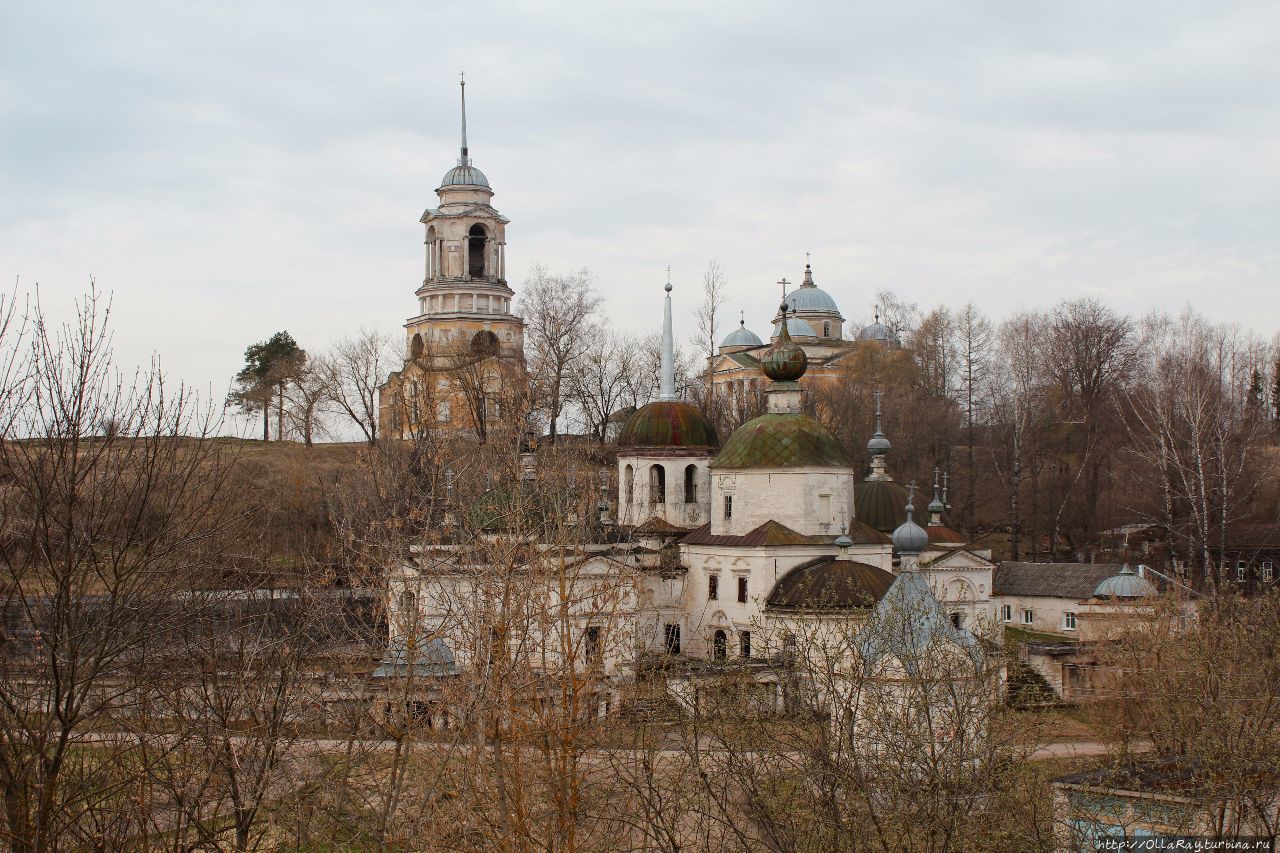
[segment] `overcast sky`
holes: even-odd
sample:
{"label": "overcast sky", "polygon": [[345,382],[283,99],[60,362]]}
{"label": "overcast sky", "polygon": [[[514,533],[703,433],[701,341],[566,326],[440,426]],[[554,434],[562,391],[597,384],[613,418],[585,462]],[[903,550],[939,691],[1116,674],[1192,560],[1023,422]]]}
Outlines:
{"label": "overcast sky", "polygon": [[57,311],[93,277],[113,295],[119,360],[132,365],[158,353],[171,373],[221,397],[248,344],[286,328],[308,349],[362,326],[395,329],[414,311],[423,262],[420,215],[458,154],[458,70],[467,69],[471,155],[496,190],[494,203],[508,218],[508,274],[518,293],[530,264],[590,269],[617,325],[637,333],[658,329],[665,267],[672,266],[678,338],[689,338],[702,269],[716,258],[729,276],[726,330],[743,308],[750,328],[765,336],[781,278],[800,279],[807,250],[817,278],[855,325],[869,319],[875,290],[887,287],[924,307],[973,301],[996,317],[1080,295],[1099,295],[1126,312],[1187,305],[1271,336],[1280,322],[1280,3],[1076,2],[711,3],[255,2],[4,2],[0,4],[0,272],[42,292]]}

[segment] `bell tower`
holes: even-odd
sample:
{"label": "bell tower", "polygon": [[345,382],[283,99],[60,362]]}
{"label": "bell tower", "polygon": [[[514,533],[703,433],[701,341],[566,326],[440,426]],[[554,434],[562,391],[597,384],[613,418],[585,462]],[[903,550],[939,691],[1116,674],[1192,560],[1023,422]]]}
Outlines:
{"label": "bell tower", "polygon": [[[512,313],[514,293],[506,281],[506,227],[509,222],[491,203],[494,193],[485,174],[472,164],[467,139],[465,79],[461,81],[461,146],[456,165],[447,171],[436,190],[438,206],[426,209],[419,220],[424,229],[424,277],[415,292],[419,312],[406,321],[405,369],[392,375],[382,390],[381,408],[390,419],[388,434],[403,436],[416,420],[429,419],[439,429],[472,431],[482,437],[505,407],[497,398],[505,395],[509,400],[525,378],[523,352],[524,321]],[[407,407],[420,415],[398,416],[388,408],[390,392],[424,404]],[[449,390],[469,383],[483,388],[468,392],[477,399],[461,400]],[[450,379],[450,372],[467,376]]]}

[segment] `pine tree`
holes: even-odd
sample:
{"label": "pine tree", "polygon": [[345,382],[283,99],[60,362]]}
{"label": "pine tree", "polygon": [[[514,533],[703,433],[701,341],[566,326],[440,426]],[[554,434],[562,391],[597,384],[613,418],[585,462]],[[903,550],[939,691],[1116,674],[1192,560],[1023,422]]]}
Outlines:
{"label": "pine tree", "polygon": [[277,439],[283,438],[283,409],[286,387],[306,361],[306,354],[287,331],[274,333],[268,340],[250,345],[245,352],[245,365],[235,378],[235,387],[228,397],[228,404],[237,406],[247,414],[263,412],[263,440],[268,442],[271,405],[273,401],[277,403]]}
{"label": "pine tree", "polygon": [[1265,401],[1263,383],[1262,377],[1260,371],[1255,367],[1252,371],[1246,400],[1249,407],[1254,410],[1260,413],[1265,412]]}

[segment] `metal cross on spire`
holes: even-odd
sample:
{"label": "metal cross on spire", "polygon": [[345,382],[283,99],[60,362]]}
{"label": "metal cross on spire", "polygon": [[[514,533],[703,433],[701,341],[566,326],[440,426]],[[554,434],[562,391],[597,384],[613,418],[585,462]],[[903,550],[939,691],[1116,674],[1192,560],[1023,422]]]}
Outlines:
{"label": "metal cross on spire", "polygon": [[782,295],[785,300],[787,289],[790,283],[784,276],[778,283],[782,290]]}

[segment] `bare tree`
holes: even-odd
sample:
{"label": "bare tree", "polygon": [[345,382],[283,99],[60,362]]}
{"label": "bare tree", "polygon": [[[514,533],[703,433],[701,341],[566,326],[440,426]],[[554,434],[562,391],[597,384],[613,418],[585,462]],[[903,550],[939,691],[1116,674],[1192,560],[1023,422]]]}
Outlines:
{"label": "bare tree", "polygon": [[717,351],[720,338],[717,313],[727,300],[727,278],[715,259],[709,261],[703,276],[703,300],[695,311],[696,331],[692,341],[695,352],[705,357],[705,367],[700,373],[703,381],[701,400],[704,410],[709,411],[714,408],[714,388],[711,379],[712,363]]}
{"label": "bare tree", "polygon": [[369,444],[376,443],[378,435],[378,399],[379,387],[386,379],[392,365],[397,363],[397,346],[391,335],[375,330],[364,329],[355,335],[337,340],[323,358],[324,372],[328,382],[328,396],[338,410],[354,423]]}
{"label": "bare tree", "polygon": [[628,380],[636,350],[630,341],[605,328],[592,329],[584,355],[572,377],[572,394],[589,433],[602,443],[607,440],[607,430],[612,418],[624,404],[628,394]]}
{"label": "bare tree", "polygon": [[[26,340],[6,340],[0,413],[0,464],[6,472],[6,495],[0,506],[7,543],[0,551],[5,626],[0,648],[0,766],[8,845],[21,852],[125,842],[121,837],[105,842],[79,834],[108,824],[83,819],[115,785],[116,760],[128,765],[136,759],[103,754],[100,760],[82,760],[94,728],[131,712],[131,675],[181,616],[171,604],[212,557],[234,512],[225,494],[228,464],[220,444],[207,440],[217,433],[218,418],[183,388],[169,388],[155,365],[126,382],[112,367],[107,305],[92,288],[69,324],[52,327],[37,302]],[[0,329],[13,336],[12,302],[8,302]],[[108,435],[93,437],[98,424],[109,421],[117,425]]]}
{"label": "bare tree", "polygon": [[555,275],[542,266],[534,266],[521,296],[520,307],[527,324],[525,340],[537,405],[546,414],[552,443],[557,439],[559,421],[569,394],[571,376],[589,341],[588,331],[595,323],[599,300],[586,270],[566,275]]}
{"label": "bare tree", "polygon": [[983,402],[982,388],[988,373],[992,331],[990,322],[973,303],[968,303],[956,314],[955,329],[960,365],[966,433],[966,488],[967,494],[965,515],[968,533],[971,538],[975,536],[977,523],[977,493],[976,489],[977,471],[975,459],[975,426],[980,417],[979,410]]}

